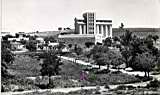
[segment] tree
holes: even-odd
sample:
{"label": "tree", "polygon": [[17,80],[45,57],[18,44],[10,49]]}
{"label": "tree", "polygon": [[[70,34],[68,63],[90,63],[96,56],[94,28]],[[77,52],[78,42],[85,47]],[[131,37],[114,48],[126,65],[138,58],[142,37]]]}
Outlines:
{"label": "tree", "polygon": [[58,27],[58,31],[61,31],[62,29],[62,27]]}
{"label": "tree", "polygon": [[159,36],[158,35],[154,35],[153,37],[152,35],[152,39],[155,41],[156,44],[156,42],[159,38]]}
{"label": "tree", "polygon": [[14,60],[14,55],[10,50],[10,43],[5,41],[2,41],[1,44],[1,76],[3,77],[7,77],[8,75],[7,68],[8,70],[8,65],[12,63]]}
{"label": "tree", "polygon": [[115,54],[111,62],[111,63],[119,72],[119,66],[123,64],[123,59],[121,54]]}
{"label": "tree", "polygon": [[[94,55],[95,61],[98,66],[99,64],[99,70],[100,68],[100,67],[105,65],[109,64],[109,62],[108,55],[103,53],[104,54],[98,53]],[[108,67],[108,69],[109,69],[109,68]]]}
{"label": "tree", "polygon": [[123,49],[122,49],[121,53],[123,60],[126,65],[127,68],[128,66],[129,68],[130,64],[132,57],[131,50],[130,52],[129,48],[125,48]]}
{"label": "tree", "polygon": [[25,45],[27,42],[26,40],[22,39],[20,41],[21,44]]}
{"label": "tree", "polygon": [[36,42],[33,40],[29,40],[31,41],[27,42],[26,47],[29,51],[36,51],[37,47],[36,46]]}
{"label": "tree", "polygon": [[83,52],[82,48],[81,47],[77,47],[75,50],[76,55],[78,56],[82,54]]}
{"label": "tree", "polygon": [[58,51],[58,52],[61,58],[62,53],[62,49],[66,46],[61,42],[60,41],[58,47],[57,45]]}
{"label": "tree", "polygon": [[83,49],[81,47],[77,46],[76,47],[74,50],[74,52],[76,53],[75,64],[76,62],[76,61],[83,52]]}
{"label": "tree", "polygon": [[91,56],[91,55],[90,51],[85,51],[85,55],[87,58],[89,63],[89,60]]}
{"label": "tree", "polygon": [[132,32],[131,32],[128,30],[126,30],[125,34],[121,36],[120,37],[120,43],[124,46],[129,46],[133,36],[132,37]]}
{"label": "tree", "polygon": [[17,34],[16,32],[15,37],[18,38],[19,36],[18,32]]}
{"label": "tree", "polygon": [[89,47],[95,44],[92,42],[86,42],[85,45],[87,48],[91,48]]}
{"label": "tree", "polygon": [[97,53],[106,53],[110,50],[109,49],[107,46],[100,46],[102,45],[98,46],[100,45],[96,45],[92,48],[94,49],[91,49],[91,54],[93,55]]}
{"label": "tree", "polygon": [[62,65],[61,60],[60,62],[60,58],[58,58],[57,53],[54,51],[47,51],[49,52],[44,52],[43,57],[44,61],[43,59],[43,64],[41,65],[42,67],[40,71],[42,76],[48,76],[49,78],[49,85],[51,82],[51,76],[54,75],[58,75],[60,70],[59,66]]}
{"label": "tree", "polygon": [[71,50],[72,47],[72,44],[68,44],[68,46]]}
{"label": "tree", "polygon": [[93,58],[96,64],[100,66],[98,67],[101,68],[99,67],[103,65],[107,65],[107,69],[109,69],[112,59],[113,60],[115,53],[113,51],[109,50],[106,51],[108,52],[97,52],[93,54]]}
{"label": "tree", "polygon": [[46,43],[52,42],[56,42],[56,39],[52,36],[48,36],[50,37],[45,37],[44,40]]}
{"label": "tree", "polygon": [[112,38],[114,39],[113,40],[116,42],[116,41],[120,41],[120,38],[116,36]]}
{"label": "tree", "polygon": [[148,49],[152,49],[153,47],[153,41],[151,37],[149,36],[145,38],[144,43],[147,47]]}
{"label": "tree", "polygon": [[135,63],[135,67],[133,69],[140,71],[144,71],[145,72],[145,76],[149,77],[149,72],[153,70],[154,67],[156,62],[155,59],[156,59],[155,56],[150,55],[152,54],[146,53],[141,53],[143,54],[138,54],[138,56],[136,56],[136,59],[134,65]]}
{"label": "tree", "polygon": [[124,28],[124,24],[122,22],[119,28],[122,29]]}
{"label": "tree", "polygon": [[111,37],[106,38],[103,42],[105,47],[106,46],[110,47],[112,45],[112,41]]}
{"label": "tree", "polygon": [[9,34],[4,37],[10,38],[13,38],[13,36]]}

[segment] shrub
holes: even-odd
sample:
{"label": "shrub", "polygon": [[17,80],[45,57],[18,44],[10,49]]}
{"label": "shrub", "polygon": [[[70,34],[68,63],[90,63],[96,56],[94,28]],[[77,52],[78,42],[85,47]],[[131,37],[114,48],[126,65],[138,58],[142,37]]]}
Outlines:
{"label": "shrub", "polygon": [[144,82],[147,81],[154,79],[152,78],[154,77],[148,77],[150,78],[146,77],[145,77],[137,75],[135,77],[139,79]]}
{"label": "shrub", "polygon": [[131,86],[133,85],[129,85],[126,87],[130,90],[137,88],[133,86]]}
{"label": "shrub", "polygon": [[149,82],[151,83],[147,84],[147,86],[145,87],[150,88],[156,88],[160,87],[160,81],[159,81],[155,79],[155,80]]}
{"label": "shrub", "polygon": [[95,94],[101,94],[101,92],[97,91],[96,90]]}
{"label": "shrub", "polygon": [[126,90],[127,87],[124,85],[120,85],[115,89],[118,90]]}
{"label": "shrub", "polygon": [[106,69],[102,69],[104,70],[100,70],[94,73],[98,74],[106,74],[110,72],[110,70]]}
{"label": "shrub", "polygon": [[13,90],[16,92],[17,91],[24,91],[26,89],[21,88]]}
{"label": "shrub", "polygon": [[106,84],[104,88],[109,89],[110,88],[108,84]]}

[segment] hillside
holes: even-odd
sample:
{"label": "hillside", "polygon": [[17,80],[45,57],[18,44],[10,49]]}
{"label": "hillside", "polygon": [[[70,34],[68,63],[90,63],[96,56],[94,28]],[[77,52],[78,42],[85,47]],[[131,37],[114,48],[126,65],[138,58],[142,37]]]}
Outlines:
{"label": "hillside", "polygon": [[[128,30],[132,32],[134,32],[132,33],[138,36],[143,37],[151,34],[152,35],[158,35],[160,38],[160,28],[123,28]],[[119,29],[120,28],[113,28],[112,32],[113,30],[113,36],[119,36],[124,34],[124,32],[120,32]]]}

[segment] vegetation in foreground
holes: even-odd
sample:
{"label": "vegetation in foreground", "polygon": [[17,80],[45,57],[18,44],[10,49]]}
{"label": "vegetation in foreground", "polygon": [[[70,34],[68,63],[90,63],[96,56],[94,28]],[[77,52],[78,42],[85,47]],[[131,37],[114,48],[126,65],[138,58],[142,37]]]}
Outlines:
{"label": "vegetation in foreground", "polygon": [[[91,49],[87,51],[85,51],[79,46],[75,45],[75,46],[72,52],[74,52],[76,59],[81,59],[83,55],[85,57],[90,61],[90,59],[94,62],[92,63],[100,66],[96,69],[92,68],[88,71],[89,70],[84,70],[84,67],[80,65],[76,64],[76,60],[75,59],[75,63],[68,62],[64,60],[62,65],[60,58],[56,57],[59,55],[62,56],[62,50],[63,44],[57,47],[58,51],[54,51],[50,50],[39,55],[38,56],[37,60],[39,60],[43,59],[41,64],[37,64],[36,60],[32,60],[32,62],[29,57],[25,58],[29,58],[29,62],[23,62],[24,61],[22,56],[17,59],[14,56],[11,51],[9,42],[5,39],[2,42],[2,78],[2,91],[11,91],[9,90],[4,89],[10,84],[7,84],[7,81],[10,81],[9,83],[14,85],[13,87],[17,87],[15,85],[22,86],[22,87],[17,90],[18,91],[22,91],[28,89],[32,89],[37,87],[40,88],[54,88],[60,79],[54,80],[51,79],[51,76],[58,75],[62,75],[68,76],[66,80],[65,85],[64,84],[61,86],[60,87],[68,87],[66,85],[70,85],[74,82],[70,82],[72,78],[77,81],[81,83],[80,86],[92,85],[117,84],[131,83],[141,81],[142,79],[135,77],[137,76],[132,76],[125,74],[119,72],[120,66],[120,65],[124,64],[128,67],[130,67],[135,71],[141,71],[145,73],[145,78],[150,79],[150,72],[156,70],[158,71],[160,66],[159,67],[160,57],[160,52],[154,45],[159,37],[150,35],[144,38],[140,38],[134,35],[130,32],[126,30],[125,34],[120,37],[121,38],[115,37],[113,39],[109,38],[105,39],[103,45],[96,45]],[[48,82],[44,83],[45,84],[41,83],[33,85],[33,81],[29,81],[24,79],[21,79],[25,81],[20,81],[21,77],[19,79],[18,75],[23,75],[24,72],[24,77],[27,76],[35,76],[42,75],[43,77],[48,76]],[[29,42],[27,46],[27,48],[31,51],[35,51],[35,43]],[[153,86],[157,86],[153,88],[159,88],[159,85],[153,85],[156,83],[160,83],[156,81],[152,81],[151,83],[147,85],[148,88]],[[82,71],[86,73],[86,77],[85,79],[81,79],[81,75]],[[110,72],[110,69],[112,66],[117,69],[117,72]],[[105,70],[101,71],[101,66],[105,66],[108,68]],[[27,85],[34,86],[32,87],[23,87],[23,84],[29,86]],[[27,68],[31,72],[29,73],[25,73],[25,69],[27,72]],[[116,48],[118,51],[110,49],[111,48]],[[86,42],[86,47],[88,48],[90,47]],[[15,68],[15,71],[17,68],[17,71],[11,74]],[[125,31],[122,26],[121,28],[124,32]],[[24,63],[26,65],[24,66],[19,64],[23,64]],[[9,80],[14,77],[16,79]],[[10,76],[12,75],[16,75],[17,73],[17,76]],[[23,61],[18,61],[16,60],[23,60]],[[66,63],[68,64],[64,66],[63,64],[67,64]],[[34,63],[36,64],[32,65],[30,65]],[[35,39],[31,39],[31,41],[33,40]],[[70,70],[66,69],[70,68]],[[76,86],[78,85],[74,85],[72,86]],[[71,45],[68,46],[72,47]],[[67,65],[70,64],[72,65]],[[21,73],[19,72],[22,71]]]}

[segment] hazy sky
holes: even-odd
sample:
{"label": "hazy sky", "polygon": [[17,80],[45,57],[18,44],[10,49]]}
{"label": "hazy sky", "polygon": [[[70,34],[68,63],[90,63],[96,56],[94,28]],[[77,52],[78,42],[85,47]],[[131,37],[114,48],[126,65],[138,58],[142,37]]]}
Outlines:
{"label": "hazy sky", "polygon": [[118,27],[122,21],[124,23],[125,27],[160,27],[160,0],[2,0],[2,31],[17,32],[23,32],[42,31],[57,30],[58,27],[69,27],[74,28],[74,18],[77,17],[83,18],[82,17],[83,12],[92,11],[96,12],[96,14],[97,18],[110,19],[114,20],[113,21],[113,27]]}

